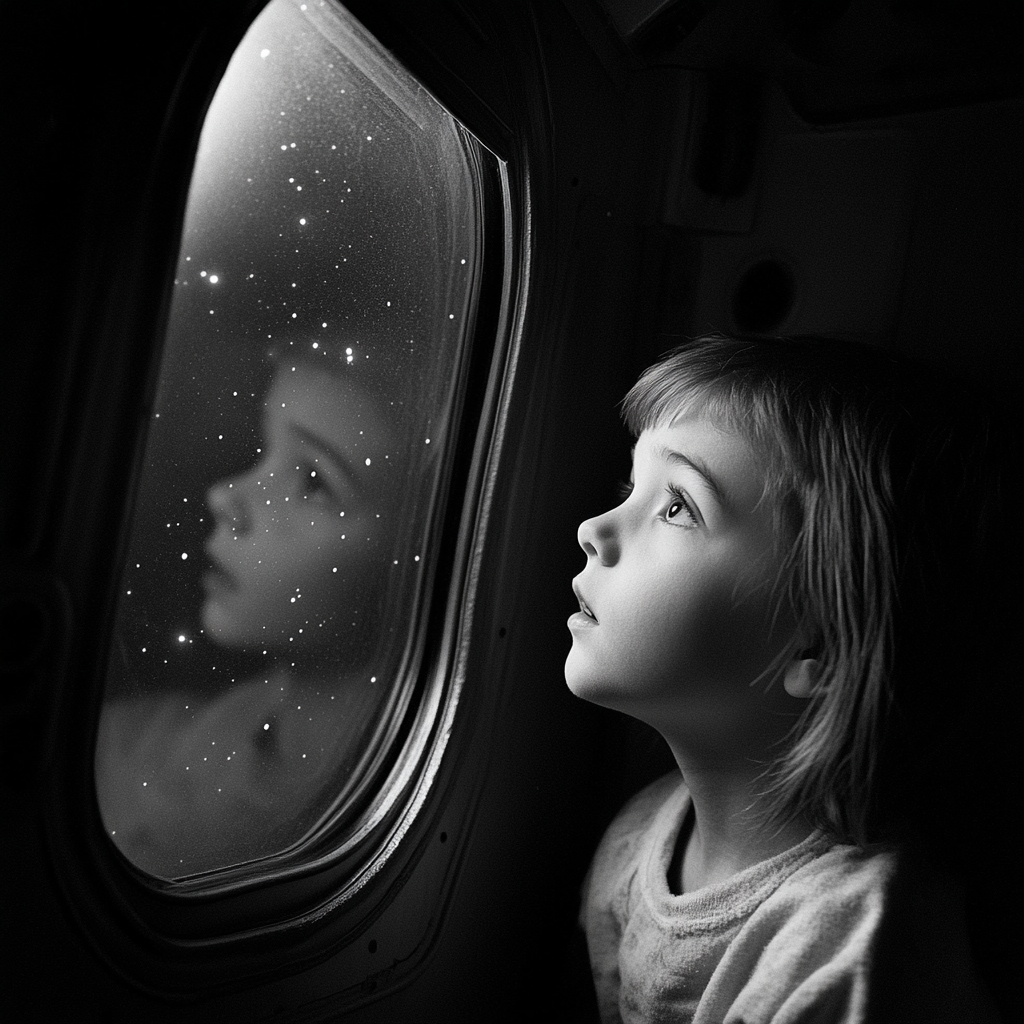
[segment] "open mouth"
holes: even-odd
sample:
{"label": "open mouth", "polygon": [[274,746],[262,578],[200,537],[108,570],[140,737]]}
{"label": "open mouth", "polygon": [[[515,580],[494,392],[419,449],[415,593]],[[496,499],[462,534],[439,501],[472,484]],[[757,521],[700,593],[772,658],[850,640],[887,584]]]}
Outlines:
{"label": "open mouth", "polygon": [[237,583],[234,579],[217,561],[211,554],[207,552],[210,568],[203,576],[203,584],[209,593],[219,593],[231,591],[237,589]]}
{"label": "open mouth", "polygon": [[573,589],[579,603],[580,611],[586,616],[597,624],[598,620],[577,587],[574,585]]}

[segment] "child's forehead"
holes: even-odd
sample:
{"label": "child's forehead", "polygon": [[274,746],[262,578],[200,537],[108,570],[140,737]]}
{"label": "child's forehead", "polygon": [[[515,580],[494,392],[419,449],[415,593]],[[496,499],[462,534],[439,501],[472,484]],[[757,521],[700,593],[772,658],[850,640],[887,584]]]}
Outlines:
{"label": "child's forehead", "polygon": [[751,451],[758,447],[752,431],[744,428],[742,416],[734,416],[714,403],[695,399],[663,411],[642,424],[634,442],[634,452],[641,439],[655,436],[676,435],[698,444],[713,444],[716,439],[729,438],[736,445]]}
{"label": "child's forehead", "polygon": [[660,408],[640,423],[636,439],[646,433],[687,425],[738,439],[755,457],[759,465],[774,476],[784,475],[784,467],[788,460],[789,443],[782,428],[756,404],[749,407],[730,396],[696,390],[684,394],[670,406]]}
{"label": "child's forehead", "polygon": [[695,475],[704,481],[722,505],[738,509],[752,509],[762,501],[765,494],[766,478],[762,459],[743,433],[709,415],[704,410],[691,410],[641,430],[633,450],[634,466],[638,469],[648,468]]}

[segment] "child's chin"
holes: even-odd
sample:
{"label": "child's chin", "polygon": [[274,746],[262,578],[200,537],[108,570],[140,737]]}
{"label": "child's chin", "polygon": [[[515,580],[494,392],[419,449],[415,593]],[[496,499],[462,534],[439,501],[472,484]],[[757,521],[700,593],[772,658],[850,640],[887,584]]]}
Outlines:
{"label": "child's chin", "polygon": [[565,667],[565,680],[568,688],[575,696],[593,703],[607,706],[612,695],[606,680],[602,679],[596,675],[591,666],[585,665],[582,659],[574,648],[567,657]]}

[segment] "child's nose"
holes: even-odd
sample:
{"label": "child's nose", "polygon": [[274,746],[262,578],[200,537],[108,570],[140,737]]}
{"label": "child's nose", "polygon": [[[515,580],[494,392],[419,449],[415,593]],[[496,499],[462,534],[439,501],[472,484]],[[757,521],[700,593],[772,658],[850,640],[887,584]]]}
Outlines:
{"label": "child's nose", "polygon": [[577,533],[578,542],[588,557],[594,556],[604,565],[612,565],[618,560],[619,544],[610,513],[606,513],[587,520],[580,524]]}
{"label": "child's nose", "polygon": [[207,503],[218,524],[229,525],[235,532],[245,532],[249,527],[249,518],[245,502],[237,481],[222,480],[210,487],[207,496]]}

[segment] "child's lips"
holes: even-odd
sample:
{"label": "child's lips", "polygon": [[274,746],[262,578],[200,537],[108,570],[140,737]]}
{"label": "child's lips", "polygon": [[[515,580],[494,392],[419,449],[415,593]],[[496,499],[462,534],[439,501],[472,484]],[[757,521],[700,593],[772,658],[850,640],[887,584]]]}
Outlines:
{"label": "child's lips", "polygon": [[219,563],[211,551],[207,548],[207,556],[212,568],[203,575],[203,586],[212,593],[232,591],[237,589],[238,584],[228,571]]}
{"label": "child's lips", "polygon": [[599,621],[583,595],[578,585],[574,583],[573,589],[580,606],[580,615],[592,624],[596,625]]}

